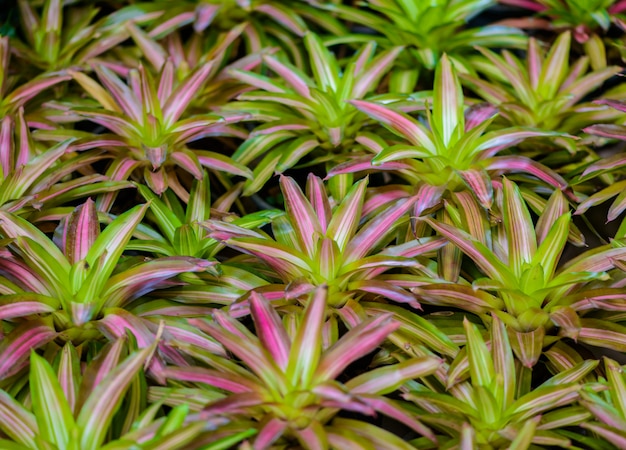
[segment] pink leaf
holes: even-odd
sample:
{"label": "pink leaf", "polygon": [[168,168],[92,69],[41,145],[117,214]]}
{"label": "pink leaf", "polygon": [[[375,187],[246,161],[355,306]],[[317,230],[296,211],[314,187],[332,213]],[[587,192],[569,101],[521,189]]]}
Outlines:
{"label": "pink leaf", "polygon": [[371,102],[360,100],[352,100],[350,103],[364,113],[388,127],[394,132],[400,136],[404,137],[414,145],[426,148],[430,152],[434,154],[437,152],[435,145],[426,129],[416,121],[404,113],[394,111],[384,106]]}
{"label": "pink leaf", "polygon": [[568,185],[567,181],[562,177],[551,169],[537,162],[523,156],[515,155],[510,156],[505,156],[495,157],[485,161],[484,166],[486,170],[491,170],[503,173],[527,173],[534,176],[543,181],[561,190],[565,190]]}
{"label": "pink leaf", "polygon": [[31,320],[20,325],[15,328],[4,338],[0,344],[0,379],[4,379],[17,373],[28,364],[31,351],[40,347],[51,341],[57,336],[57,332],[49,325],[45,322],[41,320]]}
{"label": "pink leaf", "polygon": [[193,99],[198,96],[202,87],[209,77],[213,66],[213,62],[209,62],[201,66],[184,80],[172,93],[163,107],[163,114],[165,122],[165,126],[169,127],[176,123]]}
{"label": "pink leaf", "polygon": [[284,370],[288,363],[291,344],[289,338],[279,315],[266,298],[252,291],[249,300],[251,313],[254,321],[258,336],[263,345],[270,353],[279,367]]}
{"label": "pink leaf", "polygon": [[349,331],[338,341],[324,353],[315,373],[315,380],[319,383],[328,380],[334,379],[342,373],[348,365],[376,349],[388,336],[400,326],[400,323],[393,321],[392,314],[382,314],[374,318],[363,321]]}
{"label": "pink leaf", "polygon": [[89,198],[85,203],[77,207],[67,220],[67,230],[63,240],[64,240],[65,253],[69,262],[73,264],[86,258],[88,250],[92,246],[100,231],[100,227],[94,202]]}
{"label": "pink leaf", "polygon": [[205,384],[212,387],[237,394],[240,393],[253,392],[257,387],[255,383],[231,373],[226,373],[222,371],[208,369],[196,366],[188,367],[169,367],[163,370],[162,375],[165,379],[170,379],[180,381]]}

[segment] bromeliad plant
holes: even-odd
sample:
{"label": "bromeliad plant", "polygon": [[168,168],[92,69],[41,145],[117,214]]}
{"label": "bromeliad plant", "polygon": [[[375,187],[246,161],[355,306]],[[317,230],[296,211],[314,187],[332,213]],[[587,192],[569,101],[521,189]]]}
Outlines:
{"label": "bromeliad plant", "polygon": [[567,184],[563,178],[548,168],[528,158],[519,155],[495,156],[500,152],[517,144],[527,138],[559,135],[558,133],[520,126],[487,131],[497,110],[493,106],[483,105],[466,109],[462,90],[452,62],[444,55],[437,67],[432,101],[432,111],[426,109],[427,125],[399,111],[373,102],[357,100],[351,102],[355,107],[386,127],[402,140],[386,141],[371,132],[359,139],[360,143],[374,155],[367,161],[350,161],[333,168],[329,176],[368,169],[395,171],[418,189],[421,208],[413,213],[417,216],[423,212],[439,205],[446,191],[470,190],[485,208],[489,208],[493,200],[492,177],[511,172],[531,175],[558,189],[566,190]]}
{"label": "bromeliad plant", "polygon": [[549,130],[577,133],[586,125],[617,118],[606,115],[606,108],[598,108],[594,112],[591,103],[581,101],[591,92],[598,88],[608,79],[621,71],[621,67],[611,66],[589,71],[590,56],[583,56],[570,65],[571,32],[565,32],[556,39],[546,55],[537,39],[533,38],[529,39],[525,60],[521,60],[511,52],[506,50],[499,55],[487,49],[479,49],[489,62],[481,65],[477,71],[487,77],[488,81],[469,74],[460,74],[461,79],[485,100],[498,107],[501,118],[511,125],[537,127]]}
{"label": "bromeliad plant", "polygon": [[[199,448],[196,443],[220,424],[219,420],[191,423],[187,421],[188,409],[183,406],[172,409],[167,416],[163,415],[161,405],[157,403],[147,406],[146,401],[146,386],[142,368],[149,361],[156,348],[156,344],[123,357],[125,342],[121,339],[106,346],[94,356],[91,363],[81,371],[79,350],[69,342],[59,351],[53,367],[47,360],[33,352],[30,357],[31,366],[28,386],[31,408],[21,399],[15,398],[5,391],[0,390],[0,410],[2,414],[0,429],[6,436],[0,442],[2,448],[18,450],[32,450],[51,449],[62,450],[95,449],[109,450],[125,448],[160,449],[181,449]],[[251,430],[218,441],[202,448],[215,450],[237,442],[253,434]],[[131,407],[123,408],[127,392],[132,398]]]}
{"label": "bromeliad plant", "polygon": [[264,64],[282,79],[278,80],[248,71],[236,70],[230,72],[233,77],[252,86],[257,89],[238,96],[238,102],[227,105],[226,111],[253,112],[252,119],[265,123],[254,129],[251,135],[232,156],[240,164],[248,165],[260,157],[252,178],[244,184],[244,195],[253,194],[263,186],[274,173],[282,173],[299,163],[309,165],[324,162],[329,169],[338,163],[353,158],[352,154],[358,151],[358,139],[366,119],[349,101],[364,98],[372,94],[385,74],[391,69],[394,60],[401,51],[400,46],[375,55],[376,45],[372,42],[361,47],[343,68],[318,36],[308,32],[303,40],[309,56],[309,64],[313,77],[274,56],[263,56]]}
{"label": "bromeliad plant", "polygon": [[389,269],[416,265],[415,256],[435,250],[444,243],[440,239],[426,238],[410,241],[396,245],[390,245],[394,234],[407,218],[406,213],[413,207],[416,197],[407,197],[380,202],[380,207],[372,217],[362,223],[364,204],[366,200],[367,179],[356,182],[342,201],[333,208],[321,178],[310,175],[308,179],[306,197],[293,179],[283,176],[280,182],[285,202],[286,215],[275,219],[272,223],[273,238],[267,234],[226,223],[212,220],[205,222],[210,237],[221,241],[227,246],[252,255],[271,269],[283,286],[282,290],[306,291],[318,286],[328,286],[328,305],[336,308],[343,307],[348,299],[367,294],[377,295],[418,308],[419,304],[411,293],[390,283],[376,278]]}
{"label": "bromeliad plant", "polygon": [[376,40],[386,48],[397,46],[408,46],[398,65],[398,70],[393,73],[391,83],[392,92],[409,93],[413,91],[421,69],[434,70],[443,54],[448,54],[462,71],[472,71],[472,58],[467,58],[466,48],[477,45],[488,47],[520,47],[524,45],[526,38],[518,29],[502,26],[466,27],[467,22],[474,16],[494,5],[493,0],[439,0],[427,2],[400,0],[370,0],[364,3],[365,8],[357,8],[347,5],[329,4],[324,6],[330,11],[336,12],[340,17],[373,30],[382,36],[378,37],[355,35],[340,37],[336,40],[347,42]]}
{"label": "bromeliad plant", "polygon": [[[227,157],[218,153],[204,150],[190,150],[185,144],[207,136],[238,133],[227,125],[241,120],[242,116],[221,117],[208,113],[183,118],[184,113],[211,73],[211,63],[204,64],[182,81],[177,82],[171,62],[165,62],[156,79],[145,67],[130,70],[127,84],[123,83],[115,73],[103,65],[96,65],[94,69],[103,85],[82,73],[75,71],[70,72],[73,78],[101,107],[59,105],[70,116],[87,120],[107,128],[112,134],[94,135],[68,130],[61,130],[57,133],[39,134],[41,139],[73,136],[83,138],[74,147],[75,151],[108,147],[113,160],[106,173],[113,180],[125,180],[137,171],[141,172],[145,181],[155,193],[162,194],[171,184],[180,185],[174,166],[179,167],[200,180],[203,176],[204,167],[246,177],[250,177],[250,171]],[[107,206],[112,202],[112,195],[105,198]],[[99,210],[107,210],[101,205]]]}
{"label": "bromeliad plant", "polygon": [[[56,243],[26,220],[6,212],[0,211],[0,233],[5,255],[0,261],[0,287],[2,291],[0,319],[12,330],[3,341],[1,352],[0,377],[4,378],[18,372],[27,360],[31,349],[45,345],[53,339],[78,343],[102,338],[102,330],[95,321],[107,314],[107,308],[121,307],[135,298],[159,287],[163,281],[185,272],[205,271],[215,264],[205,260],[181,257],[163,258],[145,262],[130,261],[123,263],[121,259],[127,244],[145,212],[147,205],[139,205],[117,217],[101,232],[94,201],[88,200],[62,222]],[[27,329],[30,334],[27,341],[23,341]],[[47,319],[31,320],[38,316]]]}
{"label": "bromeliad plant", "polygon": [[[600,305],[609,298],[610,291],[595,289],[594,281],[607,280],[612,269],[622,266],[626,253],[623,245],[617,242],[588,251],[559,267],[558,263],[570,235],[571,214],[563,195],[558,191],[554,193],[542,211],[536,226],[532,222],[531,216],[518,187],[506,177],[503,181],[501,200],[498,205],[501,222],[492,230],[484,214],[481,219],[477,208],[466,209],[467,216],[462,220],[463,211],[451,211],[450,215],[458,220],[455,226],[424,218],[428,224],[457,247],[474,262],[476,267],[469,273],[472,278],[461,284],[437,283],[413,289],[424,302],[455,307],[454,299],[462,296],[467,304],[465,308],[480,315],[491,312],[507,324],[511,337],[512,347],[517,357],[524,365],[531,367],[537,363],[545,346],[555,342],[551,331],[556,325],[559,336],[571,338],[580,343],[603,346],[621,351],[626,350],[626,335],[617,330],[608,316],[605,320],[584,317],[592,314],[595,302]],[[463,223],[468,224],[468,229],[462,230]]]}
{"label": "bromeliad plant", "polygon": [[[14,10],[0,8],[0,448],[10,450],[100,449],[271,450],[508,449],[567,448],[601,450],[624,447],[624,355],[626,351],[626,236],[623,140],[623,82],[619,74],[624,2],[557,0],[507,1],[538,12],[533,19],[562,17],[530,35],[495,21],[514,10],[491,0],[297,0],[215,0],[149,1],[20,0]],[[603,202],[614,197],[605,227]],[[526,17],[508,24],[527,26]]]}
{"label": "bromeliad plant", "polygon": [[58,70],[80,67],[87,64],[91,59],[96,57],[126,40],[128,36],[124,31],[120,23],[105,24],[106,17],[92,22],[99,13],[99,9],[92,6],[65,8],[62,0],[45,0],[41,15],[38,14],[32,2],[25,0],[18,0],[22,29],[26,43],[16,38],[12,39],[12,45],[17,56],[40,70],[49,73]]}
{"label": "bromeliad plant", "polygon": [[199,391],[218,388],[228,393],[226,397],[209,403],[197,413],[198,420],[204,420],[224,416],[259,430],[253,442],[253,448],[264,449],[293,442],[305,449],[334,448],[368,448],[368,442],[406,449],[412,448],[392,433],[360,421],[335,418],[339,411],[351,411],[367,416],[379,413],[392,418],[434,442],[435,438],[431,431],[401,407],[400,402],[384,397],[407,381],[433,373],[442,362],[434,357],[411,358],[400,363],[376,368],[343,382],[337,379],[350,364],[374,351],[399,324],[386,315],[365,319],[331,345],[323,340],[327,302],[326,287],[319,287],[309,298],[301,318],[288,320],[296,326],[287,328],[270,302],[261,295],[251,293],[250,310],[255,325],[256,335],[224,312],[215,311],[212,321],[197,319],[190,321],[218,341],[246,366],[241,366],[232,361],[213,361],[212,367],[168,367],[163,374],[171,381],[188,383]]}
{"label": "bromeliad plant", "polygon": [[[598,361],[584,361],[557,374],[531,390],[529,377],[519,370],[519,363],[513,355],[505,324],[494,315],[486,339],[476,325],[465,319],[463,324],[467,345],[448,368],[447,375],[438,381],[443,385],[443,389],[431,380],[426,379],[423,383],[408,383],[403,398],[413,401],[419,408],[415,413],[426,423],[439,431],[438,439],[441,444],[436,448],[447,449],[457,448],[492,449],[497,448],[520,449],[533,448],[533,444],[542,448],[549,446],[571,448],[572,442],[569,437],[582,437],[568,432],[567,428],[583,423],[590,418],[590,413],[578,406],[569,406],[579,395],[583,386],[591,392],[599,391],[602,387],[592,383],[585,383],[585,378],[597,365]],[[433,448],[424,446],[418,448]]]}
{"label": "bromeliad plant", "polygon": [[576,41],[584,45],[585,51],[592,60],[593,69],[598,69],[604,66],[605,53],[601,35],[606,34],[613,21],[617,22],[626,8],[626,3],[622,0],[588,0],[584,1],[574,0],[499,0],[499,3],[520,7],[533,12],[536,16],[528,18],[504,20],[504,23],[522,28],[537,29],[547,29],[561,31],[569,29],[573,32]]}

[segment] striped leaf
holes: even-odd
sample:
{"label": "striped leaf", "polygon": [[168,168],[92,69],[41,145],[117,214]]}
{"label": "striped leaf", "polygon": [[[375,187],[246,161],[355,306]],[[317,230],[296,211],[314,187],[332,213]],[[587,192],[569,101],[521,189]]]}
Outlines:
{"label": "striped leaf", "polygon": [[23,445],[22,448],[31,449],[36,449],[35,437],[39,431],[37,421],[33,413],[25,409],[20,402],[16,400],[3,390],[0,390],[0,430],[15,442]]}
{"label": "striped leaf", "polygon": [[294,338],[289,356],[289,361],[285,373],[292,386],[299,385],[303,387],[309,387],[314,380],[322,354],[322,330],[325,318],[328,293],[326,286],[317,288],[313,294],[309,297],[302,321]]}
{"label": "striped leaf", "polygon": [[537,249],[536,239],[534,225],[519,189],[516,184],[503,177],[503,222],[506,232],[509,249],[509,264],[516,276],[520,277],[526,266],[532,261]]}
{"label": "striped leaf", "polygon": [[277,365],[284,371],[288,366],[291,343],[279,315],[266,298],[261,295],[252,292],[249,300],[251,313],[253,318],[259,339],[264,347],[272,356]]}
{"label": "striped leaf", "polygon": [[19,325],[0,341],[0,379],[6,378],[17,373],[26,366],[32,351],[45,345],[54,339],[58,334],[47,320],[39,319],[34,320],[30,320]]}
{"label": "striped leaf", "polygon": [[101,447],[103,443],[114,415],[120,406],[122,400],[133,379],[155,350],[155,346],[149,346],[130,355],[104,377],[95,387],[83,405],[76,419],[76,424],[82,431],[80,442],[81,449],[88,450],[96,450]]}
{"label": "striped leaf", "polygon": [[404,113],[394,111],[384,106],[374,103],[361,100],[352,100],[350,103],[358,109],[374,119],[380,122],[396,134],[405,138],[415,146],[422,147],[432,154],[436,154],[436,146],[429,131],[422,125]]}
{"label": "striped leaf", "polygon": [[30,390],[32,398],[33,412],[36,418],[40,437],[54,444],[61,450],[70,448],[70,439],[73,434],[73,430],[76,425],[70,406],[51,366],[45,359],[32,352],[30,359]]}
{"label": "striped leaf", "polygon": [[338,341],[324,353],[315,372],[315,380],[319,382],[330,379],[334,379],[342,373],[346,367],[359,358],[366,355],[378,347],[387,337],[401,325],[393,320],[391,314],[383,314],[377,317],[363,321],[354,327],[349,331]]}
{"label": "striped leaf", "polygon": [[89,199],[84,203],[76,208],[67,220],[66,231],[63,237],[64,247],[64,252],[69,262],[73,264],[86,258],[87,254],[100,232],[100,228],[94,201]]}
{"label": "striped leaf", "polygon": [[444,146],[447,147],[453,142],[457,140],[465,129],[464,116],[463,94],[460,84],[453,67],[448,57],[444,54],[440,60],[435,71],[435,78],[433,92],[433,121],[435,128],[439,131]]}

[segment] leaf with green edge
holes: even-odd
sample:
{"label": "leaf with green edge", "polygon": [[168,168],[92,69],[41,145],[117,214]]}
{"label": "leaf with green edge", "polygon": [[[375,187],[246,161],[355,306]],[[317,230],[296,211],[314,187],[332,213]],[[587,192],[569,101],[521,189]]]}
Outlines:
{"label": "leaf with green edge", "polygon": [[86,93],[92,97],[106,109],[120,113],[123,112],[109,92],[93,79],[81,72],[72,69],[68,69],[68,73],[72,78],[76,82],[83,88]]}
{"label": "leaf with green edge", "polygon": [[61,305],[57,298],[30,292],[23,292],[15,294],[5,294],[0,297],[0,320],[4,320],[50,313],[56,311]]}
{"label": "leaf with green edge", "polygon": [[608,357],[604,357],[604,362],[609,389],[614,404],[621,414],[622,418],[626,419],[626,380],[624,376],[624,369],[618,362]]}
{"label": "leaf with green edge", "polygon": [[282,79],[290,85],[292,86],[296,93],[305,98],[310,98],[310,93],[309,86],[312,85],[312,81],[300,70],[290,64],[286,64],[271,56],[265,55],[263,58],[263,62]]}
{"label": "leaf with green edge", "polygon": [[326,47],[317,34],[311,32],[307,32],[304,37],[304,42],[309,54],[310,63],[316,83],[324,92],[336,92],[339,82],[339,74],[336,60]]}
{"label": "leaf with green edge", "polygon": [[314,380],[318,383],[335,378],[340,375],[347,366],[359,358],[365,356],[381,344],[390,334],[398,329],[400,325],[398,322],[394,321],[391,314],[384,314],[363,321],[354,327],[327,350],[323,353],[318,365],[315,369]]}
{"label": "leaf with green edge", "polygon": [[434,357],[426,356],[407,360],[400,363],[387,366],[371,370],[348,381],[346,385],[352,393],[375,394],[385,395],[395,391],[408,381],[428,376],[435,372],[443,364],[441,359]]}
{"label": "leaf with green edge", "polygon": [[70,406],[51,366],[45,359],[32,352],[30,359],[30,390],[32,398],[32,408],[37,421],[40,436],[47,441],[53,443],[61,450],[69,448],[71,435],[75,434],[73,430],[76,425]]}
{"label": "leaf with green edge", "polygon": [[371,164],[376,167],[388,162],[409,159],[421,159],[431,157],[432,153],[420,146],[401,144],[396,144],[385,148],[371,160]]}
{"label": "leaf with green edge", "polygon": [[320,143],[314,136],[306,135],[299,138],[294,139],[284,150],[281,158],[275,168],[275,173],[281,173],[292,167],[305,156],[320,146]]}
{"label": "leaf with green edge", "polygon": [[543,268],[545,280],[550,280],[553,276],[557,265],[566,243],[569,232],[571,219],[571,213],[567,212],[555,221],[542,243],[539,246],[531,262],[532,265],[539,265]]}
{"label": "leaf with green edge", "polygon": [[434,128],[440,132],[444,147],[448,147],[450,143],[456,141],[465,128],[464,118],[463,95],[460,84],[453,67],[448,57],[444,54],[441,58],[435,70],[435,78],[433,92],[433,117]]}
{"label": "leaf with green edge", "polygon": [[301,323],[293,340],[289,356],[289,361],[285,373],[287,378],[292,386],[301,386],[303,388],[309,387],[316,377],[316,372],[320,363],[320,359],[322,355],[322,330],[324,323],[328,294],[328,289],[325,285],[317,288],[308,300]]}
{"label": "leaf with green edge", "polygon": [[390,335],[389,339],[393,341],[396,335],[402,341],[396,341],[397,343],[406,342],[405,335],[415,340],[419,343],[423,343],[429,348],[435,350],[440,353],[453,358],[457,355],[459,348],[449,337],[434,325],[422,317],[400,306],[389,304],[383,304],[379,302],[359,302],[368,314],[392,313],[395,321],[401,324],[397,332]]}
{"label": "leaf with green edge", "polygon": [[571,33],[567,31],[557,37],[550,50],[544,62],[539,79],[538,89],[543,98],[547,99],[551,99],[555,97],[562,82],[565,78],[569,70],[569,58],[571,38]]}
{"label": "leaf with green edge", "polygon": [[[21,403],[16,400],[3,390],[0,390],[0,429],[10,438],[14,441],[24,446],[28,449],[36,449],[35,437],[39,431],[36,418],[34,414],[24,408]],[[0,441],[1,446],[3,441]]]}
{"label": "leaf with green edge", "polygon": [[385,281],[377,280],[356,280],[358,281],[353,281],[348,284],[348,289],[372,294],[394,302],[405,303],[417,310],[421,310],[422,309],[414,294],[402,288]]}
{"label": "leaf with green edge", "polygon": [[45,345],[54,339],[58,335],[48,319],[35,319],[22,323],[16,327],[0,341],[0,379],[7,378],[17,373],[27,365],[28,359],[32,350],[36,349]]}
{"label": "leaf with green edge", "polygon": [[227,315],[218,309],[213,315],[216,323],[205,324],[205,331],[212,337],[247,364],[254,373],[264,381],[265,385],[275,393],[278,393],[285,388],[285,378],[282,372],[275,363],[271,355],[263,346],[260,340],[239,322],[232,317]]}
{"label": "leaf with green edge", "polygon": [[284,371],[288,366],[291,343],[280,317],[276,311],[265,297],[252,291],[249,300],[251,314],[253,318],[259,339],[265,348],[269,351],[277,365]]}
{"label": "leaf with green edge", "polygon": [[101,297],[105,299],[104,307],[117,307],[122,305],[130,299],[138,297],[159,287],[163,281],[182,273],[203,272],[216,265],[217,261],[208,261],[203,258],[179,257],[164,257],[134,266],[113,276],[106,281]]}
{"label": "leaf with green edge", "polygon": [[209,77],[213,68],[214,62],[212,61],[201,65],[184,79],[172,92],[162,108],[165,126],[169,127],[176,123],[190,103],[199,93],[202,87]]}
{"label": "leaf with green edge", "polygon": [[518,127],[510,127],[489,132],[485,134],[476,142],[474,151],[475,153],[495,148],[507,147],[512,147],[525,139],[539,137],[573,137],[564,133],[553,131],[546,131],[535,128],[516,126]]}
{"label": "leaf with green edge", "polygon": [[123,113],[137,123],[142,123],[142,112],[141,103],[137,97],[136,93],[132,90],[124,83],[120,79],[113,71],[104,65],[100,64],[93,67],[94,72],[96,73],[100,81],[111,95],[115,102],[121,109]]}
{"label": "leaf with green edge", "polygon": [[615,196],[619,195],[626,190],[626,180],[622,180],[614,183],[605,188],[594,193],[582,202],[580,202],[574,214],[576,215],[580,215],[586,212],[589,208],[600,204]]}
{"label": "leaf with green edge", "polygon": [[225,437],[213,442],[207,446],[204,450],[227,450],[231,448],[235,445],[243,440],[253,436],[258,432],[255,428],[251,428],[246,430],[238,432],[229,436]]}
{"label": "leaf with green edge", "polygon": [[89,198],[86,202],[78,206],[67,219],[66,230],[63,237],[64,249],[65,254],[71,265],[84,259],[89,249],[92,245],[100,232],[100,227],[94,201]]}
{"label": "leaf with green edge", "polygon": [[484,208],[490,209],[493,201],[493,184],[490,176],[482,167],[478,166],[457,172],[461,178],[470,189]]}
{"label": "leaf with green edge", "polygon": [[[194,180],[190,191],[190,195],[186,210],[185,221],[190,224],[202,222],[210,218],[211,196],[209,177],[207,172],[203,172],[202,178]],[[200,231],[196,228],[196,232]]]}
{"label": "leaf with green edge", "polygon": [[606,320],[587,318],[581,318],[581,327],[578,336],[578,341],[587,344],[604,348],[612,349],[621,352],[626,352],[626,327]]}
{"label": "leaf with green edge", "polygon": [[317,241],[322,233],[321,226],[309,201],[304,195],[295,181],[290,177],[281,176],[280,181],[280,185],[285,201],[285,209],[290,218],[291,223],[303,248],[310,258],[314,255],[317,247]]}
{"label": "leaf with green edge", "polygon": [[436,154],[437,150],[430,131],[405,113],[392,110],[382,105],[362,100],[351,100],[350,103],[358,109],[372,118],[380,122],[400,137],[404,137],[415,146],[422,147],[432,154]]}
{"label": "leaf with green edge", "polygon": [[482,386],[489,389],[496,375],[493,358],[488,349],[486,344],[481,335],[477,327],[465,318],[463,324],[467,338],[467,351],[469,359],[469,366],[471,379],[474,386]]}
{"label": "leaf with green edge", "polygon": [[555,386],[572,383],[580,383],[584,382],[585,378],[595,370],[599,363],[599,360],[586,360],[581,362],[570,368],[558,373],[548,380],[537,387],[540,388],[550,386]]}
{"label": "leaf with green edge", "polygon": [[58,380],[69,407],[72,414],[76,413],[76,403],[78,394],[80,377],[81,379],[80,360],[76,348],[71,342],[67,342],[61,350],[58,365]]}
{"label": "leaf with green edge", "polygon": [[338,429],[344,432],[348,432],[353,433],[362,438],[370,445],[377,449],[390,448],[397,450],[414,450],[414,446],[392,433],[374,425],[358,420],[342,418],[337,417],[333,421],[329,430]]}
{"label": "leaf with green edge", "polygon": [[378,245],[397,227],[401,224],[400,218],[406,214],[413,206],[418,196],[404,198],[391,202],[390,206],[383,210],[363,225],[355,236],[347,243],[344,254],[344,262],[348,263],[356,261],[364,257],[369,253],[375,250]]}
{"label": "leaf with green edge", "polygon": [[253,171],[251,179],[246,180],[244,186],[243,195],[248,196],[252,195],[261,189],[272,176],[275,171],[275,169],[282,157],[281,147],[278,147],[266,155],[256,167]]}
{"label": "leaf with green edge", "polygon": [[138,205],[121,214],[107,226],[103,232],[99,235],[89,250],[85,259],[90,266],[96,265],[96,259],[103,258],[97,283],[99,286],[103,286],[115,267],[126,245],[130,239],[134,230],[141,221],[150,204]]}
{"label": "leaf with green edge", "polygon": [[[66,258],[53,241],[34,225],[22,217],[0,210],[0,231],[6,238],[15,238],[24,237],[29,238],[31,242],[36,244],[37,248],[32,256],[37,262],[36,266],[45,267],[47,264],[46,260],[53,260],[56,262],[46,270],[56,268],[54,272],[69,273],[70,265]],[[48,275],[58,279],[53,273]]]}
{"label": "leaf with green edge", "polygon": [[[351,98],[361,98],[367,93],[373,90],[378,84],[383,75],[391,69],[396,59],[403,51],[405,47],[395,47],[381,53],[365,67],[356,65],[354,71],[356,77],[351,93]],[[372,42],[365,45],[367,46],[371,45],[373,51],[374,47],[374,43]]]}
{"label": "leaf with green edge", "polygon": [[460,301],[464,310],[478,314],[483,314],[495,310],[500,310],[504,308],[504,303],[499,298],[488,293],[482,290],[475,290],[472,286],[468,286],[452,283],[434,283],[428,284],[410,289],[412,290],[422,302],[434,305],[454,307],[458,306]]}
{"label": "leaf with green edge", "polygon": [[326,235],[335,241],[340,251],[344,251],[357,230],[359,223],[361,219],[363,204],[369,179],[365,178],[356,182],[333,212],[326,231]]}
{"label": "leaf with green edge", "polygon": [[530,448],[533,442],[533,439],[535,435],[537,426],[541,420],[541,416],[536,416],[524,422],[522,426],[508,448],[510,450],[526,450]]}
{"label": "leaf with green edge", "polygon": [[[536,226],[537,243],[540,245],[545,241],[548,234],[558,219],[564,214],[570,210],[569,204],[561,191],[554,191],[541,211]],[[529,204],[533,209],[533,204],[527,200],[526,200]]]}
{"label": "leaf with green edge", "polygon": [[309,200],[317,218],[324,235],[327,235],[327,229],[331,220],[332,215],[330,201],[323,182],[321,178],[317,177],[312,172],[307,177],[306,192],[306,196]]}
{"label": "leaf with green edge", "polygon": [[223,369],[218,371],[197,366],[183,367],[173,367],[169,366],[163,370],[162,375],[165,379],[194,383],[206,384],[207,386],[234,393],[243,393],[255,391],[258,387],[255,381],[227,371]]}
{"label": "leaf with green edge", "polygon": [[450,225],[434,221],[429,218],[422,219],[430,226],[449,240],[458,247],[475,262],[482,271],[489,277],[500,282],[505,285],[516,285],[515,279],[509,268],[500,261],[495,254],[479,241],[474,238],[467,233]]}
{"label": "leaf with green edge", "polygon": [[615,446],[615,448],[621,448],[626,446],[626,436],[622,429],[618,429],[604,425],[591,422],[583,422],[580,426],[593,432],[600,436],[609,443]]}
{"label": "leaf with green edge", "polygon": [[529,393],[520,397],[506,410],[504,414],[512,417],[512,420],[519,421],[526,420],[534,416],[541,414],[545,411],[555,409],[564,405],[570,404],[578,398],[581,386],[577,384],[568,384],[564,385],[551,386],[540,388],[536,388]]}
{"label": "leaf with green edge", "polygon": [[487,159],[481,163],[486,170],[504,173],[526,173],[532,175],[540,180],[561,190],[565,190],[568,186],[568,182],[560,175],[551,169],[544,165],[521,155],[512,155],[508,156],[499,156]]}
{"label": "leaf with green edge", "polygon": [[518,186],[507,178],[503,178],[503,222],[506,232],[507,240],[509,248],[509,264],[516,276],[520,277],[524,269],[533,259],[537,250],[536,239],[534,225],[530,216],[529,210],[524,201]]}
{"label": "leaf with green edge", "polygon": [[[52,290],[51,295],[56,295],[62,301],[70,297],[70,292],[67,285],[69,273],[64,271],[65,267],[68,263],[63,255],[58,261],[53,256],[46,252],[46,244],[49,242],[44,241],[44,245],[27,237],[18,237],[16,247],[21,257],[29,268],[39,274],[39,275]],[[50,241],[47,237],[46,240]]]}
{"label": "leaf with green edge", "polygon": [[239,249],[244,252],[252,254],[262,260],[273,269],[286,276],[293,278],[297,278],[301,275],[302,271],[310,272],[311,268],[304,254],[297,249],[289,247],[267,239],[251,238],[232,238],[225,241],[226,245],[233,248]]}
{"label": "leaf with green edge", "polygon": [[134,377],[154,352],[159,339],[158,335],[153,345],[132,353],[113,369],[95,386],[82,406],[76,420],[76,424],[82,431],[80,442],[82,450],[97,450],[102,444],[115,413],[119,407],[123,397]]}
{"label": "leaf with green edge", "polygon": [[581,406],[571,406],[569,407],[565,407],[558,410],[549,412],[542,415],[542,419],[541,424],[536,428],[539,430],[547,430],[564,428],[569,426],[578,425],[585,422],[588,422],[592,417],[591,413]]}

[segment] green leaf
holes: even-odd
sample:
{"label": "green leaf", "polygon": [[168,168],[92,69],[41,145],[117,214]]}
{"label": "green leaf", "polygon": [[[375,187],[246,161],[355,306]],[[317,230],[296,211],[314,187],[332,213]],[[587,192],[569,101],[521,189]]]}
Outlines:
{"label": "green leaf", "polygon": [[327,236],[335,241],[340,251],[344,251],[347,245],[354,235],[361,219],[362,209],[368,182],[366,178],[353,184],[348,193],[344,198],[339,206],[334,210],[326,231]]}
{"label": "green leaf", "polygon": [[86,260],[90,267],[95,266],[101,257],[98,275],[92,282],[98,287],[95,292],[100,291],[113,271],[116,265],[135,229],[142,219],[149,205],[145,204],[143,205],[138,205],[120,215],[112,222],[107,227],[98,237],[87,253]]}
{"label": "green leaf", "polygon": [[536,251],[536,239],[534,227],[530,214],[527,208],[517,185],[505,178],[503,180],[503,222],[506,232],[509,249],[509,263],[517,277],[520,277],[524,269],[532,260]]}
{"label": "green leaf", "polygon": [[448,57],[444,53],[435,71],[435,79],[433,91],[433,119],[435,127],[440,134],[444,147],[448,147],[460,137],[465,127],[464,121],[463,94],[459,81]]}
{"label": "green leaf", "polygon": [[82,450],[97,450],[103,443],[114,415],[121,403],[123,397],[134,377],[138,373],[142,366],[154,351],[154,345],[133,353],[106,375],[90,394],[80,411],[76,423],[82,431],[80,444]]}
{"label": "green leaf", "polygon": [[490,387],[496,375],[492,357],[476,325],[472,324],[465,318],[463,322],[464,327],[467,338],[467,351],[469,359],[470,376],[474,386],[482,386],[486,388]]}
{"label": "green leaf", "polygon": [[335,58],[330,53],[317,34],[308,31],[304,38],[304,42],[309,54],[311,68],[317,84],[323,91],[330,92],[336,92],[339,82],[339,77],[337,65]]}
{"label": "green leaf", "polygon": [[289,361],[285,373],[289,380],[292,386],[300,386],[304,389],[309,387],[319,363],[322,352],[322,328],[324,323],[328,292],[327,286],[317,288],[313,295],[309,297],[304,316],[293,341],[289,356]]}
{"label": "green leaf", "polygon": [[43,358],[32,351],[31,355],[30,384],[33,406],[33,412],[37,420],[40,436],[44,439],[54,444],[61,450],[68,449],[70,442],[70,438],[76,425],[70,406],[65,397],[64,393],[50,364]]}
{"label": "green leaf", "polygon": [[13,440],[23,445],[28,449],[36,449],[35,437],[39,430],[35,416],[31,412],[27,410],[16,400],[4,391],[0,389],[0,430]]}
{"label": "green leaf", "polygon": [[552,46],[542,68],[539,80],[538,87],[539,92],[544,99],[553,99],[557,93],[568,72],[569,68],[571,33],[568,31],[558,37]]}

